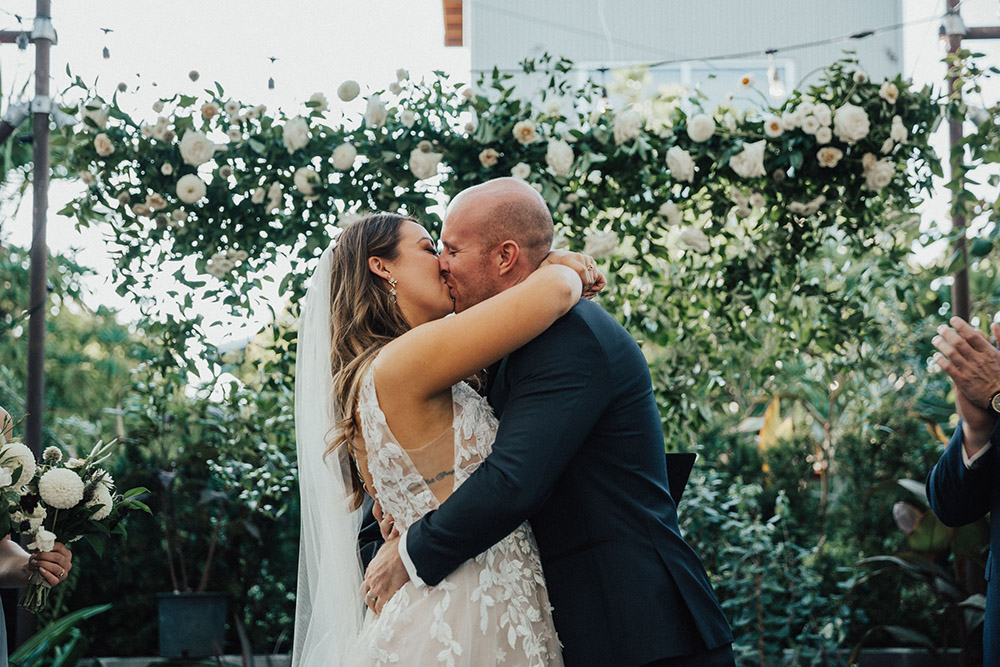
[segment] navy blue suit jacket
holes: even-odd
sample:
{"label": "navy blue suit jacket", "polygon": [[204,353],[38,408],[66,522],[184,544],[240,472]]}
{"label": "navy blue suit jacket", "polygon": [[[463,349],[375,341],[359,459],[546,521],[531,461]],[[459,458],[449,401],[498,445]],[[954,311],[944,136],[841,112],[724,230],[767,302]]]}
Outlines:
{"label": "navy blue suit jacket", "polygon": [[[929,502],[933,511],[945,525],[956,527],[974,522],[989,512],[1000,511],[1000,448],[1000,422],[990,436],[991,448],[974,463],[972,468],[966,468],[962,454],[962,428],[960,423],[943,455],[929,474],[926,486]],[[1000,589],[988,583],[984,628],[984,665],[1000,664],[1000,597]],[[986,578],[988,582],[996,577],[997,560],[992,558],[992,547],[1000,544],[1000,521],[994,519],[990,524],[990,537],[991,553],[986,566]]]}
{"label": "navy blue suit jacket", "polygon": [[733,637],[700,560],[679,533],[675,503],[668,489],[662,430],[646,361],[629,333],[600,307],[584,299],[544,333],[503,360],[489,385],[489,399],[501,423],[491,455],[440,508],[409,527],[407,549],[421,579],[434,586],[461,564],[504,538],[525,520],[530,520],[538,545],[566,665],[639,665],[667,657],[690,654],[730,643]]}

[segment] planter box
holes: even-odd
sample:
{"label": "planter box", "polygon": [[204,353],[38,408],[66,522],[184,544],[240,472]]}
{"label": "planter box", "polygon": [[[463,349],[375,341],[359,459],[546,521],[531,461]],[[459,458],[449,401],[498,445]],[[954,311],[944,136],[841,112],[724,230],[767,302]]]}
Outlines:
{"label": "planter box", "polygon": [[228,606],[228,594],[203,592],[199,593],[157,593],[159,618],[159,650],[161,656],[171,658],[194,658],[209,657],[221,653],[224,647],[226,617]]}
{"label": "planter box", "polygon": [[[959,667],[960,649],[940,650],[937,658],[924,649],[908,648],[868,648],[861,650],[858,658],[857,667]],[[784,666],[794,665],[793,656],[791,651],[785,651]],[[845,664],[851,652],[847,651],[841,655],[841,664]],[[800,659],[797,664],[803,667],[807,667],[810,663],[805,659]]]}

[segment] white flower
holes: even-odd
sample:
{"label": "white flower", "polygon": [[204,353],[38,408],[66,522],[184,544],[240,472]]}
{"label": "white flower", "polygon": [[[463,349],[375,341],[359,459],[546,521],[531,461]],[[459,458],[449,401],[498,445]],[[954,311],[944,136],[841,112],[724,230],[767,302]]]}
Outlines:
{"label": "white flower", "polygon": [[755,208],[763,208],[767,206],[767,201],[763,194],[759,192],[753,192],[750,196],[749,200],[749,204]]}
{"label": "white flower", "polygon": [[202,116],[206,119],[210,119],[219,113],[220,107],[215,101],[204,104],[201,108]]}
{"label": "white flower", "polygon": [[186,212],[182,209],[178,208],[171,212],[170,216],[173,221],[178,223],[186,221],[188,216]]}
{"label": "white flower", "polygon": [[755,84],[755,76],[751,73],[747,73],[741,77],[740,82],[740,87],[744,89],[751,89]]}
{"label": "white flower", "polygon": [[308,127],[306,120],[300,116],[296,116],[288,121],[285,125],[282,131],[282,140],[290,155],[291,154],[307,145],[311,137],[311,133]]}
{"label": "white flower", "polygon": [[187,130],[181,140],[179,148],[183,161],[187,164],[193,166],[198,166],[208,161],[214,154],[216,145],[203,134],[199,132],[191,130]]}
{"label": "white flower", "polygon": [[870,130],[870,122],[866,112],[860,107],[847,103],[835,111],[833,122],[833,130],[837,137],[842,141],[851,145],[867,136]]}
{"label": "white flower", "polygon": [[828,105],[824,103],[819,103],[814,105],[812,113],[819,121],[822,126],[829,126],[832,121],[832,111]]}
{"label": "white flower", "polygon": [[803,118],[801,125],[802,130],[807,134],[815,134],[821,127],[820,121],[814,115],[808,115]]}
{"label": "white flower", "polygon": [[829,143],[832,139],[832,132],[831,128],[827,126],[823,126],[818,129],[815,135],[816,142],[821,145]]}
{"label": "white flower", "polygon": [[543,189],[543,187],[541,183],[530,183],[530,185],[534,190],[540,194],[542,193]]}
{"label": "white flower", "polygon": [[44,529],[39,529],[35,535],[34,541],[26,547],[30,550],[41,552],[48,552],[53,550],[56,539],[56,534]]}
{"label": "white flower", "polygon": [[94,139],[94,146],[96,151],[99,156],[104,157],[110,156],[115,150],[115,148],[109,137],[104,133],[98,133]]}
{"label": "white flower", "polygon": [[685,247],[696,251],[703,254],[708,252],[711,246],[708,238],[701,229],[694,227],[687,227],[681,232],[680,239],[681,244]]}
{"label": "white flower", "polygon": [[110,492],[107,486],[102,483],[95,487],[93,496],[86,506],[91,507],[98,505],[103,506],[90,517],[94,520],[100,521],[109,516],[113,507],[113,500]]}
{"label": "white flower", "polygon": [[34,477],[36,470],[36,465],[34,456],[30,449],[22,443],[17,442],[7,444],[0,452],[0,466],[9,469],[12,473],[20,467],[24,468],[17,482],[22,485],[28,482]]}
{"label": "white flower", "polygon": [[332,159],[334,168],[340,171],[346,171],[352,168],[358,154],[357,149],[350,143],[340,144],[333,152]]}
{"label": "white flower", "polygon": [[403,68],[396,69],[396,77],[397,81],[401,82],[409,79],[409,71]]}
{"label": "white flower", "polygon": [[658,215],[666,220],[670,226],[675,226],[681,223],[682,214],[676,203],[672,201],[666,201],[658,208]]}
{"label": "white flower", "polygon": [[132,210],[135,215],[140,216],[151,216],[153,212],[151,208],[147,204],[143,203],[137,203],[132,205]]}
{"label": "white flower", "polygon": [[412,110],[406,109],[408,110],[403,110],[400,116],[400,121],[402,125],[408,128],[412,128],[415,123],[415,114]]}
{"label": "white flower", "polygon": [[687,126],[687,133],[691,140],[698,143],[704,142],[711,138],[714,134],[716,129],[715,123],[711,116],[704,114],[699,114],[689,119]]}
{"label": "white flower", "polygon": [[484,168],[490,168],[496,165],[499,159],[500,155],[494,148],[486,148],[479,153],[479,161]]}
{"label": "white flower", "polygon": [[240,104],[234,100],[230,100],[225,103],[224,108],[225,112],[230,116],[237,116],[240,111]]}
{"label": "white flower", "polygon": [[55,446],[48,446],[43,452],[43,460],[49,463],[59,463],[62,459],[63,455],[61,450]]}
{"label": "white flower", "polygon": [[223,165],[219,168],[218,172],[221,178],[227,179],[233,175],[234,171],[232,167],[228,165]]}
{"label": "white flower", "polygon": [[879,90],[879,96],[884,100],[891,104],[895,104],[899,96],[899,89],[892,81],[886,81],[881,86]]}
{"label": "white flower", "polygon": [[167,202],[159,193],[154,193],[147,196],[145,204],[152,211],[156,211],[161,210],[167,207]]}
{"label": "white flower", "polygon": [[263,202],[266,194],[266,191],[261,187],[257,187],[253,192],[251,196],[251,202],[255,204],[259,204]]}
{"label": "white flower", "polygon": [[903,124],[902,118],[897,115],[893,117],[890,130],[890,135],[891,139],[898,143],[903,143],[907,141],[908,137],[908,130]]}
{"label": "white flower", "polygon": [[94,184],[96,180],[95,176],[89,171],[86,170],[78,172],[78,176],[85,185],[89,186]]}
{"label": "white flower", "polygon": [[859,70],[854,73],[852,78],[855,84],[863,84],[867,83],[868,79],[868,75],[863,71]]}
{"label": "white flower", "polygon": [[0,488],[5,488],[12,484],[13,479],[11,471],[9,469],[0,467]]}
{"label": "white flower", "polygon": [[360,86],[356,81],[350,80],[345,81],[338,87],[337,94],[340,99],[345,102],[349,102],[356,98],[360,93]]}
{"label": "white flower", "polygon": [[266,212],[271,213],[277,210],[283,202],[283,192],[281,184],[276,181],[269,188],[267,194],[268,203],[266,208]]}
{"label": "white flower", "polygon": [[695,163],[689,152],[677,146],[673,146],[667,152],[666,159],[667,167],[673,179],[679,182],[692,182],[695,172]]}
{"label": "white flower", "polygon": [[414,176],[419,180],[430,178],[437,174],[437,167],[444,155],[441,153],[431,151],[429,141],[427,146],[421,146],[411,151],[409,158],[409,167]]}
{"label": "white flower", "polygon": [[305,196],[313,195],[315,186],[319,184],[319,175],[315,170],[307,166],[298,168],[294,173],[293,181],[297,189]]}
{"label": "white flower", "polygon": [[164,141],[168,142],[172,140],[173,136],[172,134],[168,135],[169,127],[169,121],[165,118],[161,116],[157,120],[152,129],[152,136],[159,141]]}
{"label": "white flower", "polygon": [[789,211],[795,214],[807,217],[812,215],[817,212],[822,205],[826,202],[826,197],[823,195],[819,195],[808,203],[796,202],[791,202],[788,206]]}
{"label": "white flower", "polygon": [[93,130],[95,127],[103,130],[106,126],[109,118],[106,106],[95,100],[92,100],[85,103],[81,110],[81,118],[88,129]]}
{"label": "white flower", "polygon": [[880,151],[883,154],[887,154],[891,152],[895,145],[894,140],[890,137],[885,140],[882,145]]}
{"label": "white flower", "polygon": [[773,138],[780,137],[784,132],[784,128],[780,118],[773,116],[764,121],[764,131],[767,136]]}
{"label": "white flower", "polygon": [[390,92],[395,95],[399,95],[402,91],[402,88],[399,83],[395,82],[391,82],[388,87]]}
{"label": "white flower", "polygon": [[572,167],[575,159],[572,147],[565,140],[549,141],[546,156],[546,162],[557,176],[564,176],[568,174]]}
{"label": "white flower", "polygon": [[178,180],[176,188],[176,193],[179,199],[185,203],[192,204],[198,201],[206,195],[207,189],[206,184],[196,174],[186,174]]}
{"label": "white flower", "polygon": [[153,111],[158,114],[163,111],[164,105],[163,100],[157,100],[152,106]]}
{"label": "white flower", "polygon": [[639,113],[633,109],[629,109],[619,114],[615,117],[613,128],[613,134],[616,145],[620,145],[638,137],[641,133],[642,127],[642,119]]}
{"label": "white flower", "polygon": [[70,458],[67,462],[67,467],[74,469],[79,468],[84,466],[86,462],[84,459],[78,458]]}
{"label": "white flower", "polygon": [[528,145],[538,140],[535,123],[530,120],[523,120],[516,123],[513,128],[512,133],[515,139],[522,145]]}
{"label": "white flower", "polygon": [[730,158],[729,163],[730,168],[738,175],[743,178],[752,178],[765,176],[767,172],[764,167],[763,161],[766,144],[765,139],[751,144],[744,144],[742,151]]}
{"label": "white flower", "polygon": [[380,127],[385,124],[387,117],[387,111],[385,105],[377,94],[369,98],[364,116],[367,127]]}
{"label": "white flower", "polygon": [[147,124],[141,124],[140,131],[141,135],[146,138],[150,138],[153,137],[153,128]]}
{"label": "white flower", "polygon": [[817,160],[820,167],[831,168],[836,167],[837,165],[843,157],[843,152],[838,148],[826,146],[820,149],[817,153]]}
{"label": "white flower", "polygon": [[608,257],[615,253],[619,246],[619,238],[614,232],[606,231],[600,231],[586,236],[585,241],[584,253],[590,255],[596,259],[600,259]]}
{"label": "white flower", "polygon": [[526,180],[531,172],[530,166],[523,162],[518,162],[511,170],[511,177],[521,180]]}
{"label": "white flower", "polygon": [[83,498],[84,484],[80,476],[71,470],[63,468],[53,468],[44,473],[39,480],[38,487],[42,499],[48,506],[60,509],[69,509],[76,506]]}
{"label": "white flower", "polygon": [[162,163],[160,170],[161,174],[168,176],[173,174],[173,166],[169,163]]}
{"label": "white flower", "polygon": [[880,190],[891,183],[895,169],[893,165],[885,158],[876,160],[871,153],[865,155],[863,162],[865,166],[864,173],[866,187],[873,190]]}
{"label": "white flower", "polygon": [[313,111],[324,112],[328,109],[328,101],[324,93],[318,92],[310,96],[308,101],[315,104]]}

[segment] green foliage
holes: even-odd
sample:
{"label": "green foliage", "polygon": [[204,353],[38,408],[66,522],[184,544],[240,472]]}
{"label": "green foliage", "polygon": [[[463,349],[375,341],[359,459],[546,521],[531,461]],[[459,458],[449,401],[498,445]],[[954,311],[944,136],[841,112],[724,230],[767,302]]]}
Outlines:
{"label": "green foliage", "polygon": [[73,667],[81,657],[88,643],[84,635],[77,626],[80,622],[103,613],[112,607],[109,603],[77,610],[48,624],[27,640],[13,653],[9,656],[9,663],[14,667]]}

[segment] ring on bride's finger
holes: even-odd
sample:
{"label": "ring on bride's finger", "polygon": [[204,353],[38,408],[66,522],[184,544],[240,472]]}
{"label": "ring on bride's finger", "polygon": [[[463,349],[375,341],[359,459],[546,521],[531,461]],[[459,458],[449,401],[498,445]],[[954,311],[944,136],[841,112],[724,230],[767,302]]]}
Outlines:
{"label": "ring on bride's finger", "polygon": [[375,602],[378,598],[370,593],[366,594],[366,599]]}

